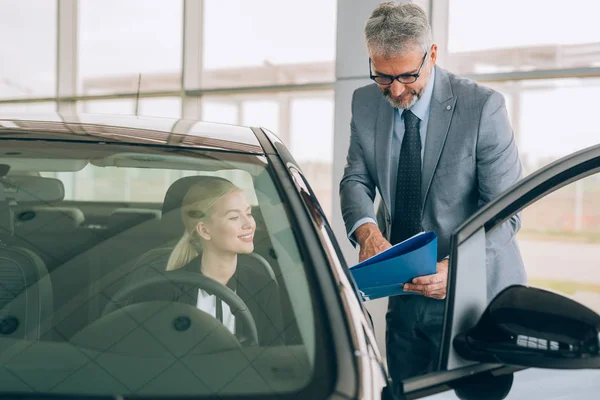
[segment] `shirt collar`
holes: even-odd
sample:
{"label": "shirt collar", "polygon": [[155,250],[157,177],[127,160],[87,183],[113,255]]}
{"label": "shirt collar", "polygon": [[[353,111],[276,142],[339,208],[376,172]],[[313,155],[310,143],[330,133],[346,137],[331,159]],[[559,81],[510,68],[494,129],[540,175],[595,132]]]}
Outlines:
{"label": "shirt collar", "polygon": [[[435,65],[432,69],[431,75],[429,80],[420,99],[412,106],[411,111],[422,121],[426,119],[428,115],[433,92],[434,83],[435,79]],[[401,115],[403,110],[399,110],[398,111]]]}

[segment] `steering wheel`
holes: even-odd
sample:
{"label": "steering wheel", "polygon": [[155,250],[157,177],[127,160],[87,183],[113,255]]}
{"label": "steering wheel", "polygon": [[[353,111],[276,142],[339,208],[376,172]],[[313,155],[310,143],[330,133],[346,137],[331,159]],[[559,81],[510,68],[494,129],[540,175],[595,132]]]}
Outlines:
{"label": "steering wheel", "polygon": [[224,301],[230,308],[231,312],[237,320],[239,319],[246,329],[242,330],[248,333],[248,337],[239,340],[242,343],[251,346],[258,346],[258,337],[256,325],[253,316],[244,301],[232,290],[216,281],[198,273],[183,271],[173,271],[158,275],[149,276],[121,289],[112,297],[112,301],[107,304],[102,312],[102,316],[109,314],[120,308],[120,303],[125,299],[139,292],[152,286],[169,283],[182,284],[199,288],[216,297]]}

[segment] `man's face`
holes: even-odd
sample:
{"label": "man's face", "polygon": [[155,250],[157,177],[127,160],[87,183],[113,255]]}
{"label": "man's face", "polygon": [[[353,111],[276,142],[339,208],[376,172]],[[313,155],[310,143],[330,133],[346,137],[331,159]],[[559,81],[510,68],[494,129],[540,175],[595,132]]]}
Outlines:
{"label": "man's face", "polygon": [[[404,84],[394,80],[390,85],[384,85],[378,84],[379,88],[392,106],[398,108],[409,109],[420,99],[430,78],[432,69],[435,64],[436,56],[437,46],[433,45],[424,62],[419,77],[415,82],[408,84]],[[372,74],[394,76],[409,74],[417,74],[425,53],[419,47],[415,49],[401,55],[390,58],[378,57],[371,57]]]}

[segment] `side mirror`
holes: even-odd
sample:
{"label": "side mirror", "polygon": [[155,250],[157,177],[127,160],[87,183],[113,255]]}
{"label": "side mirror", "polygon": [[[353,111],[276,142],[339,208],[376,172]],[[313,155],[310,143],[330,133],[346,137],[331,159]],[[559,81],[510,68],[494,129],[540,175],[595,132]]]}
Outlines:
{"label": "side mirror", "polygon": [[530,367],[567,369],[592,368],[600,368],[600,316],[586,307],[570,299],[548,291],[519,285],[509,287],[500,293],[489,305],[475,327],[455,337],[453,344],[458,354],[466,360]]}

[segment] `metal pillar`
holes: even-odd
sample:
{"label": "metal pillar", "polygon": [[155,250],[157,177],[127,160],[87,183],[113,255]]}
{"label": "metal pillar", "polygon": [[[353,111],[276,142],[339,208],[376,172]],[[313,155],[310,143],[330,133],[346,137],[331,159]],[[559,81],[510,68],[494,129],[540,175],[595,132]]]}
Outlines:
{"label": "metal pillar", "polygon": [[195,90],[202,89],[202,77],[204,68],[203,51],[204,0],[184,0],[183,50],[182,75],[181,89],[182,91],[182,118],[187,119],[202,119],[202,97],[196,95],[192,96],[187,94],[187,90]]}
{"label": "metal pillar", "polygon": [[57,76],[56,96],[58,100],[57,103],[57,112],[63,115],[73,115],[76,111],[76,101],[63,98],[74,98],[77,94],[78,66],[78,4],[77,0],[61,0],[57,2],[58,11],[57,14],[57,66],[56,70]]}

